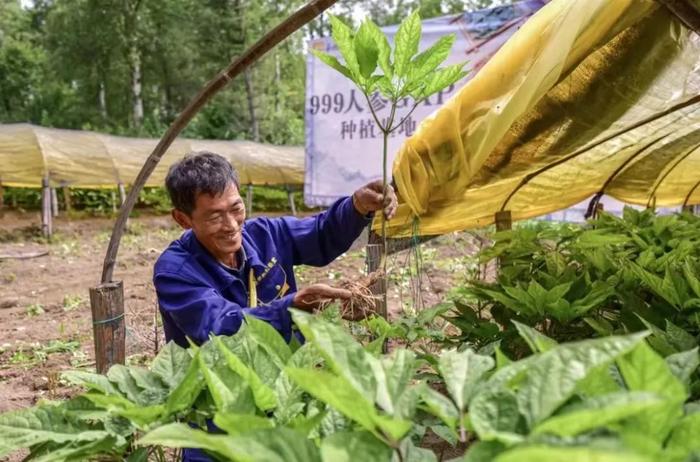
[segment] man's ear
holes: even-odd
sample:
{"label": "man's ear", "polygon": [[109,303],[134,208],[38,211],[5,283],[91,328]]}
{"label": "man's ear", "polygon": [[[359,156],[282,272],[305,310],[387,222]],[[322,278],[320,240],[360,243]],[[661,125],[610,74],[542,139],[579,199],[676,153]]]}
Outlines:
{"label": "man's ear", "polygon": [[171,215],[176,222],[184,229],[191,229],[192,225],[190,217],[185,213],[177,209],[172,209]]}

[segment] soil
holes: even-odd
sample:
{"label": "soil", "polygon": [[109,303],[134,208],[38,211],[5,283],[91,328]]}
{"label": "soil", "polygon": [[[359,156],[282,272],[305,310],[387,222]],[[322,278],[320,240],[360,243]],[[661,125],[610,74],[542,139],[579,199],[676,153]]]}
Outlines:
{"label": "soil", "polygon": [[[99,282],[105,252],[113,224],[111,218],[86,218],[75,220],[60,215],[54,222],[54,236],[49,243],[40,238],[39,214],[10,211],[0,218],[0,412],[31,406],[41,399],[57,399],[69,397],[76,392],[59,379],[61,371],[79,368],[94,369],[94,352],[88,290]],[[163,335],[156,309],[156,299],[152,281],[152,268],[161,251],[182,232],[168,216],[143,215],[130,220],[130,231],[122,240],[114,280],[124,280],[127,362],[132,363],[147,363],[163,344]],[[389,317],[395,317],[403,310],[410,311],[432,306],[443,300],[455,281],[464,279],[469,256],[474,254],[474,240],[470,234],[465,233],[443,236],[421,245],[423,264],[420,285],[410,275],[410,262],[416,257],[408,250],[390,257]],[[360,237],[351,250],[324,268],[299,267],[295,272],[298,285],[320,282],[338,286],[344,280],[354,280],[365,274],[364,245],[367,239]],[[44,252],[48,255],[26,259],[6,258],[24,256]]]}

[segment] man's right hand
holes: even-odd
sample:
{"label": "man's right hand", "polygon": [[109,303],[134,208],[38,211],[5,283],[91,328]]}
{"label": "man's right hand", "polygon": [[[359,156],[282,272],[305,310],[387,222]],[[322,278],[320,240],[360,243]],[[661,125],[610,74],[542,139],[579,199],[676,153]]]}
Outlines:
{"label": "man's right hand", "polygon": [[296,308],[306,311],[312,312],[322,307],[322,305],[332,300],[345,300],[350,298],[352,294],[349,290],[334,287],[324,284],[313,284],[307,287],[303,288],[296,292],[292,304]]}

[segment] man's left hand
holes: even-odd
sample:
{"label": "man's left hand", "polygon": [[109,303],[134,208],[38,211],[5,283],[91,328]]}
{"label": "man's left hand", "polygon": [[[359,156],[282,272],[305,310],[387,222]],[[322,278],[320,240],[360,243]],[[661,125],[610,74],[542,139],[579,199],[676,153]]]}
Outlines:
{"label": "man's left hand", "polygon": [[382,183],[380,179],[367,184],[355,191],[352,197],[354,207],[359,213],[363,215],[380,210],[383,210],[386,219],[389,220],[395,215],[398,203],[393,187],[391,185],[387,185],[386,193],[383,192]]}

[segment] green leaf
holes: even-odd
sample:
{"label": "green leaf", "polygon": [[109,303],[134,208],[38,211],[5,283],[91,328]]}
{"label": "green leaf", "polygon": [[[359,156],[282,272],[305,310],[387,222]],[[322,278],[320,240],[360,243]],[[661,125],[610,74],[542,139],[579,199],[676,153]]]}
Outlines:
{"label": "green leaf", "polygon": [[286,373],[301,387],[311,395],[332,407],[350,419],[358,423],[366,430],[378,436],[377,427],[398,440],[411,428],[410,422],[381,416],[376,411],[373,402],[368,400],[365,396],[354,388],[345,378],[322,371],[293,368],[287,368]]}
{"label": "green leaf", "polygon": [[160,379],[172,389],[176,388],[184,376],[187,372],[190,363],[192,359],[188,351],[171,341],[165,345],[155,358],[151,367],[151,371],[157,375]]}
{"label": "green leaf", "polygon": [[109,380],[106,376],[99,374],[82,371],[67,371],[61,375],[63,379],[75,385],[86,387],[90,390],[94,390],[104,394],[123,396],[118,390]]}
{"label": "green leaf", "polygon": [[350,71],[353,77],[352,80],[357,83],[360,75],[359,65],[353,42],[353,37],[352,30],[338,18],[335,16],[331,15],[330,18],[332,33],[332,37],[345,61],[345,65]]}
{"label": "green leaf", "polygon": [[503,453],[496,458],[493,462],[560,462],[564,461],[569,462],[653,462],[652,458],[628,452],[617,451],[612,449],[603,449],[584,447],[563,447],[539,445],[518,447]]}
{"label": "green leaf", "polygon": [[232,460],[238,462],[320,462],[319,452],[312,442],[297,432],[284,428],[278,428],[254,431],[243,435],[216,435],[193,429],[183,423],[174,423],[156,429],[146,435],[138,443],[142,445],[161,445],[176,448],[198,448],[216,454],[224,460]]}
{"label": "green leaf", "polygon": [[656,442],[659,449],[676,422],[682,415],[682,403],[687,399],[687,393],[682,383],[673,375],[663,359],[648,346],[646,342],[642,342],[631,352],[617,360],[618,367],[628,388],[633,391],[645,391],[654,393],[667,399],[668,402],[656,406],[630,419],[624,433],[638,434],[646,437],[646,445]]}
{"label": "green leaf", "polygon": [[415,358],[415,354],[409,350],[401,349],[393,352],[391,356],[372,361],[372,367],[377,382],[376,401],[387,413],[403,418],[411,417],[404,413],[411,410],[404,406],[400,405],[409,384],[413,378],[416,369]]}
{"label": "green leaf", "polygon": [[628,388],[633,391],[646,391],[655,393],[663,397],[673,400],[685,401],[686,391],[683,385],[672,373],[665,361],[649,347],[646,342],[641,342],[630,352],[617,360],[617,364]]}
{"label": "green leaf", "polygon": [[108,432],[94,429],[86,424],[80,424],[67,420],[60,408],[50,407],[36,407],[0,414],[0,458],[20,448],[26,448],[49,442],[64,444],[80,444],[90,442],[102,441],[111,436]]}
{"label": "green leaf", "polygon": [[325,462],[385,461],[391,460],[392,449],[376,438],[371,433],[363,432],[338,432],[329,436],[322,441],[320,450],[321,454],[321,459]]}
{"label": "green leaf", "polygon": [[378,50],[378,63],[384,74],[390,80],[393,75],[393,68],[390,61],[391,48],[387,38],[378,26],[368,18],[366,20],[368,32],[374,40]]}
{"label": "green leaf", "polygon": [[686,415],[681,419],[673,430],[666,446],[668,450],[678,452],[687,457],[691,451],[700,452],[700,438],[697,437],[700,435],[700,413]]}
{"label": "green leaf", "polygon": [[119,446],[126,446],[126,441],[122,438],[118,438],[111,435],[102,439],[93,441],[72,443],[58,448],[53,448],[45,454],[37,457],[32,457],[31,460],[35,462],[58,462],[88,460],[96,459],[96,456],[112,453],[118,453]]}
{"label": "green leaf", "polygon": [[315,49],[310,49],[311,53],[324,63],[340,73],[349,79],[354,81],[353,75],[351,71],[346,67],[341,64],[337,58],[329,54]]}
{"label": "green leaf", "polygon": [[354,38],[353,43],[359,66],[360,73],[366,80],[373,74],[377,66],[379,50],[375,38],[368,20],[365,20],[359,28]]}
{"label": "green leaf", "polygon": [[537,425],[533,430],[533,434],[548,433],[564,437],[577,435],[596,428],[600,428],[638,414],[664,402],[663,400],[653,393],[637,392],[619,392],[614,394],[598,396],[566,409],[565,413],[553,416]]}
{"label": "green leaf", "polygon": [[428,97],[446,88],[460,80],[466,76],[468,72],[463,70],[465,63],[461,63],[445,67],[436,71],[432,74],[428,83],[422,91],[418,94],[412,95],[415,99],[420,99]]}
{"label": "green leaf", "polygon": [[256,406],[263,411],[272,409],[278,405],[276,394],[271,388],[264,384],[255,371],[246,365],[243,361],[224,345],[219,337],[212,337],[211,341],[214,343],[227,362],[229,367],[244,380],[248,383],[252,391]]}
{"label": "green leaf", "polygon": [[533,353],[544,352],[549,350],[557,345],[556,341],[534,329],[531,327],[513,320],[513,322],[519,334],[526,342],[532,351]]}
{"label": "green leaf", "polygon": [[[585,378],[595,367],[612,361],[636,346],[648,334],[644,332],[630,335],[587,340],[560,345],[538,356],[528,365],[523,382],[519,385],[518,398],[519,407],[531,428],[548,417],[573,395],[579,381]],[[497,372],[495,377],[510,367],[506,367]]]}
{"label": "green leaf", "polygon": [[427,75],[435,70],[449,55],[456,38],[455,34],[449,34],[441,37],[430,47],[419,54],[412,60],[408,74],[409,80],[424,79]]}
{"label": "green leaf", "polygon": [[419,15],[419,11],[415,10],[411,15],[404,19],[400,25],[394,39],[395,43],[394,58],[394,69],[396,74],[401,77],[406,75],[408,71],[411,58],[418,52],[418,48],[421,36],[421,19]]}
{"label": "green leaf", "polygon": [[421,397],[427,408],[426,410],[433,415],[439,418],[451,429],[456,429],[459,422],[460,416],[458,409],[455,406],[448,398],[425,384],[421,388]]}
{"label": "green leaf", "polygon": [[507,446],[500,442],[496,441],[478,441],[475,443],[470,445],[466,454],[462,461],[463,462],[491,462],[500,454],[506,450]]}
{"label": "green leaf", "polygon": [[283,368],[292,356],[292,352],[289,346],[279,332],[268,323],[252,316],[245,316],[246,324],[245,331],[257,344],[271,355],[280,361],[279,367]]}
{"label": "green leaf", "polygon": [[316,398],[334,408],[347,417],[356,422],[369,431],[375,432],[374,419],[376,415],[374,403],[370,401],[343,378],[324,371],[308,369],[288,368],[284,372],[303,389]]}
{"label": "green leaf", "polygon": [[274,421],[268,418],[247,414],[238,414],[221,412],[217,412],[215,415],[213,420],[215,425],[227,433],[232,435],[245,433],[261,429],[274,428]]}
{"label": "green leaf", "polygon": [[200,350],[195,353],[194,359],[189,364],[186,372],[179,383],[168,396],[165,403],[165,412],[170,415],[190,409],[193,405],[205,385],[204,378],[200,372],[199,363]]}
{"label": "green leaf", "polygon": [[487,372],[494,368],[495,364],[494,360],[490,357],[478,355],[469,349],[459,353],[455,350],[450,350],[442,353],[439,359],[438,369],[453,400],[460,411],[464,411]]}
{"label": "green leaf", "polygon": [[239,376],[226,367],[221,367],[218,369],[211,368],[206,364],[205,355],[201,354],[198,357],[200,369],[204,378],[212,398],[218,410],[242,413],[248,412],[253,413],[255,408],[255,404],[251,389]]}
{"label": "green leaf", "polygon": [[484,441],[497,440],[507,444],[517,443],[525,439],[520,433],[522,426],[522,418],[518,406],[517,397],[513,391],[501,389],[487,389],[476,395],[470,406],[469,414],[471,423],[480,439]]}
{"label": "green leaf", "polygon": [[139,397],[141,390],[134,379],[131,375],[129,369],[125,365],[117,364],[111,367],[107,373],[107,377],[112,383],[116,385],[121,392],[130,400],[134,402],[140,402]]}
{"label": "green leaf", "polygon": [[344,377],[349,382],[361,393],[368,396],[374,396],[377,387],[374,375],[368,372],[372,370],[372,356],[351,336],[341,327],[322,320],[318,317],[294,309],[293,319],[308,341],[313,342],[332,370],[337,374]]}
{"label": "green leaf", "polygon": [[698,353],[698,347],[693,348],[693,349],[671,355],[665,358],[665,361],[673,375],[682,383],[687,387],[690,385],[690,380],[691,376],[700,365],[700,356]]}

